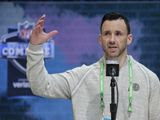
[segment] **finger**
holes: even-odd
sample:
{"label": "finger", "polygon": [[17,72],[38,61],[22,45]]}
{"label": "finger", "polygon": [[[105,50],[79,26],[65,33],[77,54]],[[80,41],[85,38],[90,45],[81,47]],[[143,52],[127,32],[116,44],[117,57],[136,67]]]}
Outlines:
{"label": "finger", "polygon": [[39,25],[43,25],[44,21],[44,19],[40,20],[36,23],[36,25],[35,26]]}
{"label": "finger", "polygon": [[39,21],[44,20],[46,16],[44,13],[38,20]]}
{"label": "finger", "polygon": [[39,18],[42,19],[46,17],[46,15],[44,14]]}
{"label": "finger", "polygon": [[56,35],[57,33],[58,35],[58,31],[56,30],[49,32],[48,35],[48,39]]}
{"label": "finger", "polygon": [[[35,29],[39,30],[38,32],[42,32],[44,27],[44,19],[39,20],[38,22],[36,23],[36,25],[35,25]],[[37,28],[38,28],[38,29]],[[40,29],[39,29],[40,28]]]}
{"label": "finger", "polygon": [[35,27],[33,31],[34,32],[36,33],[34,34],[38,34],[42,32],[42,29],[40,25],[39,25]]}
{"label": "finger", "polygon": [[36,22],[36,26],[39,25],[41,25],[43,28],[45,19],[46,16],[44,15],[42,16],[41,16],[39,20]]}
{"label": "finger", "polygon": [[40,28],[40,31],[43,31],[44,25],[44,20],[40,20],[42,21],[37,25],[40,26],[41,30]]}

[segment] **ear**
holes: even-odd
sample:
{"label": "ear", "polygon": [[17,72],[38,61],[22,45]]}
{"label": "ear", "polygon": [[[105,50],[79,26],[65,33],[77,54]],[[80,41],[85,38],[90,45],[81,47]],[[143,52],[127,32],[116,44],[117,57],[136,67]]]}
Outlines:
{"label": "ear", "polygon": [[127,45],[130,45],[132,43],[133,37],[132,39],[132,34],[129,34],[127,37]]}
{"label": "ear", "polygon": [[98,39],[100,45],[102,46],[102,38],[101,34],[99,34]]}

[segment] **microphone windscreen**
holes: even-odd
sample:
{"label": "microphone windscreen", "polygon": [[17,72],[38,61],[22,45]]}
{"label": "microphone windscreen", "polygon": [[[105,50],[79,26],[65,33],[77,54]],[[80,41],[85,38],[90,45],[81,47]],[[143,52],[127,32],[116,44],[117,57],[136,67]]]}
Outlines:
{"label": "microphone windscreen", "polygon": [[106,60],[106,76],[113,76],[111,77],[115,76],[119,76],[119,64],[118,60],[114,59],[110,60]]}

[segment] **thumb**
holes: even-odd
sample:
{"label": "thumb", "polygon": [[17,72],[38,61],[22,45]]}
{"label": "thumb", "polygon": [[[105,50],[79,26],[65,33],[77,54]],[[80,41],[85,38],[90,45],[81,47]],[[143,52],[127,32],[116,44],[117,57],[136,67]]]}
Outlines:
{"label": "thumb", "polygon": [[49,32],[48,35],[48,39],[56,35],[57,33],[58,35],[58,31],[56,30]]}

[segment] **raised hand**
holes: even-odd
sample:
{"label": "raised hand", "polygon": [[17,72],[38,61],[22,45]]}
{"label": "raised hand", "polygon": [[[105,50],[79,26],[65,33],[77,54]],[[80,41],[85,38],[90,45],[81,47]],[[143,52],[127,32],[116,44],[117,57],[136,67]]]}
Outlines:
{"label": "raised hand", "polygon": [[43,31],[45,18],[46,17],[44,14],[43,17],[42,15],[38,21],[37,21],[35,26],[33,30],[31,35],[30,42],[31,44],[36,45],[42,44],[48,40],[50,38],[58,33],[58,31],[57,30],[53,30],[53,31],[47,33]]}

